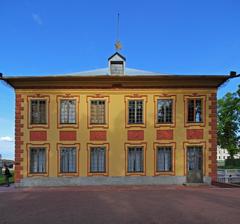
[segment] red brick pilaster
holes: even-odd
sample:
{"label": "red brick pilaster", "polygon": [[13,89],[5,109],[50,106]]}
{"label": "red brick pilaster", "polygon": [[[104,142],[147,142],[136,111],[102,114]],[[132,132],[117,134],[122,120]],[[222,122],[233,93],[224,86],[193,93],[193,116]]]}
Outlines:
{"label": "red brick pilaster", "polygon": [[212,182],[216,181],[217,179],[217,163],[216,159],[217,155],[217,102],[216,93],[212,93],[210,97],[209,98],[210,105],[209,108],[209,116],[210,120],[209,124],[210,128],[209,134],[210,138],[209,139],[209,143],[210,147],[209,150],[211,154],[209,157],[210,162],[209,166],[210,170],[209,176],[212,178]]}
{"label": "red brick pilaster", "polygon": [[21,122],[23,119],[23,104],[24,100],[21,95],[22,94],[16,94],[15,116],[15,175],[15,182],[18,183],[19,183],[23,176],[22,175],[23,165],[22,167],[23,156],[22,158],[23,148],[23,140],[22,140],[24,124]]}

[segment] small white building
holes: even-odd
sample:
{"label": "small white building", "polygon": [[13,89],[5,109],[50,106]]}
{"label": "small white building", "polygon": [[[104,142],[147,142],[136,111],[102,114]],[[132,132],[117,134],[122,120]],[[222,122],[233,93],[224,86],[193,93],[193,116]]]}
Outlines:
{"label": "small white building", "polygon": [[[219,146],[217,146],[217,161],[219,161],[226,160],[230,155],[227,150],[228,149],[223,149]],[[235,159],[239,159],[240,157],[240,153],[239,153],[235,155],[234,156]]]}

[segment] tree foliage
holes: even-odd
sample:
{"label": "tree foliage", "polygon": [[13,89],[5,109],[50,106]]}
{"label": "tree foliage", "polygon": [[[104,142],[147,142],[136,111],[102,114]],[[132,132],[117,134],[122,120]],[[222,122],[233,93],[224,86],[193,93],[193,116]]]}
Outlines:
{"label": "tree foliage", "polygon": [[227,93],[223,98],[218,100],[217,123],[217,128],[218,144],[222,148],[223,148],[227,149],[231,157],[231,158],[240,151],[240,84],[237,91],[233,93]]}

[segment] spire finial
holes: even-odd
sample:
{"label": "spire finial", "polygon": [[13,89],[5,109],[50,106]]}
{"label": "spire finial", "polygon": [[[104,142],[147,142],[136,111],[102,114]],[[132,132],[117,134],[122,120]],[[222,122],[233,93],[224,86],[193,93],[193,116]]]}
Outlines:
{"label": "spire finial", "polygon": [[118,13],[117,16],[117,34],[116,38],[115,47],[116,51],[118,51],[122,49],[122,45],[119,39],[119,27],[120,13]]}

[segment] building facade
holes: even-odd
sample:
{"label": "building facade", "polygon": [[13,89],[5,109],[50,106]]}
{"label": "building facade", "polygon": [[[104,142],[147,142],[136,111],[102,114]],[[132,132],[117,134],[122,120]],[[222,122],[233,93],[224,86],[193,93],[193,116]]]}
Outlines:
{"label": "building facade", "polygon": [[209,183],[216,180],[216,156],[217,152],[216,139],[216,89],[231,76],[201,76],[163,75],[125,68],[125,58],[117,52],[108,59],[110,68],[103,70],[56,76],[34,77],[3,77],[2,79],[15,89],[16,97],[16,148],[15,153],[16,169],[16,181],[19,186],[49,186],[72,185],[112,184],[182,184],[186,182]]}
{"label": "building facade", "polygon": [[[227,150],[228,149],[223,149],[219,146],[217,146],[217,161],[224,161],[230,157],[230,155]],[[240,159],[240,153],[239,153],[235,155],[234,154],[234,159]]]}

